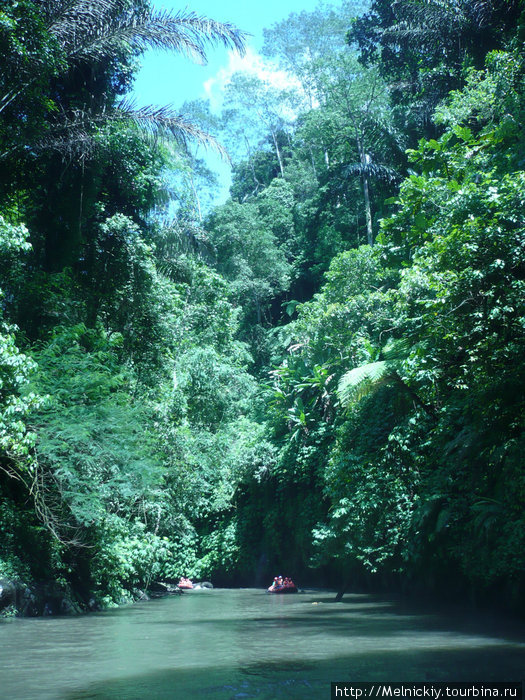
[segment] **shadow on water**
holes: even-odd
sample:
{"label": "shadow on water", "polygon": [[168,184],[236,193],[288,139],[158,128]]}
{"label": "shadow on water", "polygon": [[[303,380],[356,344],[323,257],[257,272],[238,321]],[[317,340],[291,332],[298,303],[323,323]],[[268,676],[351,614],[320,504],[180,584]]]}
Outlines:
{"label": "shadow on water", "polygon": [[349,618],[361,617],[368,622],[389,618],[398,625],[401,618],[415,630],[419,625],[422,630],[446,631],[469,635],[477,635],[494,638],[513,643],[525,643],[525,626],[523,621],[504,614],[477,610],[466,606],[441,603],[414,602],[405,598],[384,598],[378,595],[358,594],[347,594],[344,599],[336,603],[333,596],[316,597],[317,608],[322,615],[328,614],[334,618],[339,615]]}
{"label": "shadow on water", "polygon": [[387,658],[381,653],[354,654],[350,657],[342,656],[315,662],[302,660],[290,661],[255,662],[244,666],[228,666],[217,669],[203,668],[188,670],[163,670],[124,679],[116,679],[88,685],[83,690],[59,696],[63,700],[182,700],[204,697],[216,700],[239,700],[243,698],[257,698],[261,700],[277,700],[281,698],[311,700],[329,697],[330,681],[428,681],[486,681],[519,680],[516,669],[523,668],[523,652],[519,655],[496,649],[485,649],[483,654],[473,651],[463,652],[460,659],[454,651],[408,653],[400,651],[389,654]]}
{"label": "shadow on water", "polygon": [[[342,601],[335,602],[334,596],[329,597],[325,595],[306,600],[295,598],[294,613],[275,609],[275,614],[245,614],[241,620],[228,617],[207,619],[199,618],[197,623],[202,630],[207,627],[220,628],[226,634],[233,629],[255,625],[259,628],[276,629],[293,626],[301,630],[301,636],[316,636],[326,627],[333,633],[345,635],[358,633],[363,636],[376,637],[398,636],[400,631],[413,633],[443,632],[469,638],[474,635],[504,643],[525,643],[525,632],[523,623],[493,614],[474,612],[461,607],[441,606],[415,605],[404,600],[385,599],[369,594],[350,594]],[[156,620],[155,625],[177,625],[177,620]],[[151,624],[150,620],[145,620],[144,624]]]}

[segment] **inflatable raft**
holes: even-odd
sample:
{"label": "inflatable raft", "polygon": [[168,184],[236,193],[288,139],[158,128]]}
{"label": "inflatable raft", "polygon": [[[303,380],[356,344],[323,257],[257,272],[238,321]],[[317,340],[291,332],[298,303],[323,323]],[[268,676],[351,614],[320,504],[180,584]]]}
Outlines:
{"label": "inflatable raft", "polygon": [[297,587],[293,584],[289,585],[279,585],[275,586],[273,585],[268,588],[267,592],[275,594],[297,593],[298,591]]}
{"label": "inflatable raft", "polygon": [[186,590],[192,590],[194,587],[192,581],[186,578],[181,578],[178,584],[177,584],[179,589]]}

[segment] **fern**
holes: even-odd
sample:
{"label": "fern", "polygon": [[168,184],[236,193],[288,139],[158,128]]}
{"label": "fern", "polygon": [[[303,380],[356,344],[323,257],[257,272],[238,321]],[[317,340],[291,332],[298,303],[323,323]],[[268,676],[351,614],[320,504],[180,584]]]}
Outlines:
{"label": "fern", "polygon": [[340,403],[347,408],[352,402],[357,401],[369,394],[372,389],[378,385],[388,380],[389,374],[386,361],[377,361],[353,369],[343,375],[339,382],[337,392]]}

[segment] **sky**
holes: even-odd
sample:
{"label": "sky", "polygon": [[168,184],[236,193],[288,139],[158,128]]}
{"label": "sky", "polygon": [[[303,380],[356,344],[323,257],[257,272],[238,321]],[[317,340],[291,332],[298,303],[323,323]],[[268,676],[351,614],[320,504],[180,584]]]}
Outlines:
{"label": "sky", "polygon": [[[134,88],[135,97],[140,104],[172,104],[177,107],[187,100],[191,100],[206,96],[204,86],[207,81],[213,81],[221,71],[242,67],[243,63],[239,58],[234,59],[229,51],[223,47],[216,47],[207,49],[208,65],[204,66],[194,65],[189,58],[159,51],[148,51],[141,59],[142,67],[138,74]],[[312,10],[319,4],[317,0],[265,0],[257,2],[250,0],[225,1],[218,3],[211,0],[193,0],[186,5],[177,0],[154,0],[155,9],[178,10],[185,8],[218,21],[232,23],[252,36],[248,37],[248,56],[244,64],[254,61],[263,44],[263,30],[284,19],[291,13]]]}
{"label": "sky", "polygon": [[[268,68],[259,54],[263,41],[263,30],[284,19],[293,12],[311,11],[319,4],[318,0],[225,0],[218,2],[211,0],[192,0],[188,4],[175,0],[153,0],[156,9],[175,10],[188,9],[218,21],[231,23],[250,35],[247,40],[248,46],[247,56],[243,59],[223,47],[211,47],[207,49],[208,62],[206,66],[196,65],[189,59],[179,55],[158,51],[148,51],[141,58],[142,66],[135,81],[133,97],[139,105],[170,105],[178,109],[186,101],[209,97],[213,108],[220,108],[222,88],[233,71],[245,69],[269,79]],[[217,196],[217,202],[224,201],[227,196],[230,179],[229,167],[218,161],[217,157],[211,155],[207,158],[209,166],[218,173],[222,191]],[[273,72],[273,80],[278,83],[286,78]]]}

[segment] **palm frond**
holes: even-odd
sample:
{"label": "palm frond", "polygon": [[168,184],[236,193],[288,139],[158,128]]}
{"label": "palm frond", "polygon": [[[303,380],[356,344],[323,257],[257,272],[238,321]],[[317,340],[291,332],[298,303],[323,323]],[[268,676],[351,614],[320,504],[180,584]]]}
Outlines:
{"label": "palm frond", "polygon": [[471,32],[491,25],[499,14],[511,14],[516,11],[519,6],[519,0],[397,0],[392,3],[392,8],[397,20],[396,24],[384,30],[382,34],[383,39],[392,43],[397,42],[438,40],[445,35],[454,35]]}
{"label": "palm frond", "polygon": [[[141,10],[127,0],[40,0],[48,31],[56,40],[63,52],[61,70],[65,74],[76,64],[114,58],[130,52],[137,53],[149,48],[173,50],[206,62],[206,46],[220,44],[238,51],[241,55],[245,53],[245,35],[232,24],[218,22],[188,10],[178,12]],[[228,159],[225,149],[217,140],[168,106],[164,107],[145,106],[137,109],[130,101],[123,101],[113,108],[97,107],[97,112],[79,109],[60,115],[50,113],[47,132],[39,142],[30,144],[33,150],[49,149],[72,155],[87,156],[96,143],[94,136],[97,126],[110,121],[126,120],[139,126],[143,134],[154,139],[170,137],[185,146],[189,140],[195,140],[207,148],[212,148],[224,158]],[[10,91],[0,99],[0,112],[25,93],[35,78],[24,76],[19,88]],[[41,58],[36,57],[31,64],[32,76],[39,74]],[[27,144],[18,144],[15,148],[27,148]],[[8,155],[13,149],[1,154],[0,159]]]}
{"label": "palm frond", "polygon": [[188,274],[187,263],[183,262],[182,256],[197,256],[201,258],[210,258],[213,248],[203,229],[193,223],[175,218],[174,220],[164,222],[157,236],[155,251],[158,270],[174,281],[178,281],[181,277]]}
{"label": "palm frond", "polygon": [[170,105],[164,106],[146,106],[137,108],[132,100],[122,100],[116,108],[105,113],[105,119],[114,121],[119,120],[128,121],[137,125],[144,132],[155,138],[173,138],[186,148],[189,140],[196,141],[207,149],[213,150],[228,162],[229,156],[225,148],[211,135],[173,109]]}
{"label": "palm frond", "polygon": [[430,27],[413,25],[403,22],[392,26],[386,29],[382,32],[382,38],[385,43],[398,45],[407,44],[411,42],[427,43],[438,39],[443,34],[439,29]]}
{"label": "palm frond", "polygon": [[206,45],[221,45],[234,49],[243,55],[245,51],[245,35],[232,24],[218,22],[188,10],[175,12],[161,11],[126,12],[123,8],[122,0],[105,0],[95,3],[91,0],[77,0],[76,2],[64,3],[62,11],[51,22],[49,30],[56,37],[70,61],[98,60],[110,56],[117,51],[128,50],[164,49],[178,52],[200,62],[206,62]]}
{"label": "palm frond", "polygon": [[403,360],[407,358],[414,347],[420,347],[415,345],[407,338],[401,338],[399,339],[391,339],[381,348],[381,354],[387,362],[391,362],[397,360]]}
{"label": "palm frond", "polygon": [[183,148],[187,147],[189,141],[194,140],[218,153],[224,160],[230,160],[226,149],[212,136],[178,113],[170,106],[148,106],[137,108],[131,100],[123,100],[118,104],[95,112],[85,109],[77,109],[68,114],[62,114],[49,130],[47,134],[35,146],[35,150],[52,150],[70,156],[88,157],[101,143],[97,140],[97,129],[107,124],[118,122],[133,124],[138,127],[141,134],[153,141],[175,139]]}
{"label": "palm frond", "polygon": [[465,22],[465,8],[467,4],[464,0],[397,0],[392,6],[393,11],[399,21],[406,21],[413,25],[422,26],[435,29],[442,29]]}
{"label": "palm frond", "polygon": [[62,21],[79,22],[87,21],[94,22],[100,21],[104,18],[117,11],[124,11],[125,7],[129,7],[125,0],[41,0],[42,9],[48,25],[50,27]]}
{"label": "palm frond", "polygon": [[347,176],[353,176],[357,175],[371,177],[387,182],[393,182],[399,179],[399,174],[392,168],[370,161],[366,163],[355,163],[345,167],[343,173]]}
{"label": "palm frond", "polygon": [[81,42],[83,37],[87,36],[96,27],[101,27],[106,23],[110,23],[111,19],[124,12],[123,0],[100,0],[96,3],[91,0],[46,0],[43,4],[44,13],[47,20],[48,30],[58,41],[67,54],[68,49],[77,42]]}

